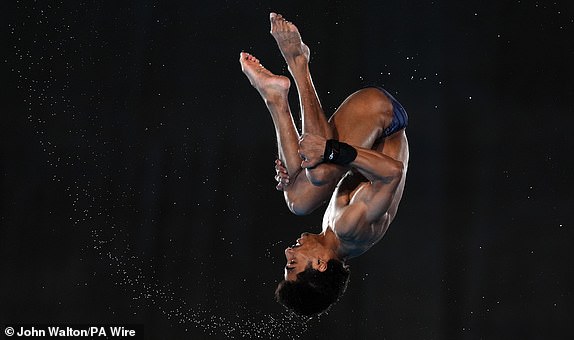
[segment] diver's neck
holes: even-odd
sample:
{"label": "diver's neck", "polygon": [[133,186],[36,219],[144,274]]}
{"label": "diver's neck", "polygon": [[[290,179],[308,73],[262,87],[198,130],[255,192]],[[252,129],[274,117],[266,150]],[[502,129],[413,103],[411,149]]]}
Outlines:
{"label": "diver's neck", "polygon": [[328,226],[321,234],[322,238],[321,242],[325,248],[329,250],[331,254],[330,258],[334,258],[341,261],[344,261],[346,257],[341,246],[341,242],[333,230]]}

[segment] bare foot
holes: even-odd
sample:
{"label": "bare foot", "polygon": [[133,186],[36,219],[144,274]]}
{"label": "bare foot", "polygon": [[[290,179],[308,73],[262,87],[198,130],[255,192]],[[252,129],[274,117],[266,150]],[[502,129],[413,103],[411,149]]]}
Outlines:
{"label": "bare foot", "polygon": [[310,58],[310,51],[307,45],[302,42],[301,36],[296,26],[283,18],[280,14],[270,13],[271,31],[272,36],[274,37],[282,54],[289,65],[293,62],[301,60],[303,57],[302,61],[308,63]]}
{"label": "bare foot", "polygon": [[259,60],[249,53],[241,52],[240,55],[240,62],[242,70],[249,80],[252,86],[256,88],[265,101],[272,101],[278,99],[283,99],[287,97],[288,92],[290,85],[290,81],[287,77],[275,75],[261,65]]}

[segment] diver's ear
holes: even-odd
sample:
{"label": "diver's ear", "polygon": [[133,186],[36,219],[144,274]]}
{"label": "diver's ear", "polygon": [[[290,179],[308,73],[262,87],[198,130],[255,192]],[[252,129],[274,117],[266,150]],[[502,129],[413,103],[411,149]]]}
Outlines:
{"label": "diver's ear", "polygon": [[323,260],[319,258],[317,261],[318,261],[318,266],[317,270],[319,270],[321,272],[325,272],[327,269],[327,261]]}

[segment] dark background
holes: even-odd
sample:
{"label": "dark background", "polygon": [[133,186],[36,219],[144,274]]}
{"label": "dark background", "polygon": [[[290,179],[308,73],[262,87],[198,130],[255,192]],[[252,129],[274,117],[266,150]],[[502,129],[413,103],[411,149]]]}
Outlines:
{"label": "dark background", "polygon": [[[1,145],[0,323],[144,323],[146,339],[214,338],[395,339],[567,338],[573,334],[573,181],[574,12],[570,1],[291,1],[274,4],[266,1],[17,1],[3,2]],[[264,104],[239,69],[239,51],[250,51],[275,73],[288,74],[268,27],[268,13],[273,9],[297,24],[312,52],[312,73],[326,113],[331,113],[347,95],[364,85],[380,84],[397,96],[409,113],[411,158],[405,194],[397,217],[384,239],[367,253],[351,261],[352,277],[347,293],[328,315],[305,324],[290,318],[273,299],[273,291],[282,274],[283,250],[305,230],[319,231],[322,210],[305,217],[290,215],[274,185],[275,134]],[[293,111],[298,112],[295,89],[291,90]]]}

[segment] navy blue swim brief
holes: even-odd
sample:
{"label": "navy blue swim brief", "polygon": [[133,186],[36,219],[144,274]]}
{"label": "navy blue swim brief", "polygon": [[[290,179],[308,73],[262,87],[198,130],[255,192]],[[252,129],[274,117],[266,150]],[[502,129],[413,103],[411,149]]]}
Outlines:
{"label": "navy blue swim brief", "polygon": [[370,86],[376,88],[382,91],[391,101],[393,109],[393,118],[390,125],[383,131],[383,137],[389,136],[398,131],[407,127],[408,123],[408,116],[406,111],[402,105],[387,91],[381,87],[377,86]]}

